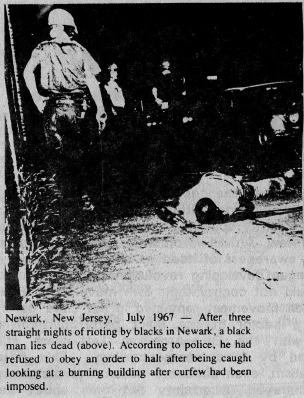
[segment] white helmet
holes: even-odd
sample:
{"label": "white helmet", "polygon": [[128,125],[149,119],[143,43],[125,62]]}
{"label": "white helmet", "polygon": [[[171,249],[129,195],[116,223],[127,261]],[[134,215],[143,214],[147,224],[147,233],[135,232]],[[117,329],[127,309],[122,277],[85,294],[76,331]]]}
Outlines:
{"label": "white helmet", "polygon": [[65,10],[61,9],[54,9],[49,13],[48,20],[48,25],[65,25],[74,27],[76,33],[78,33],[78,31],[74,21],[74,19],[70,13]]}

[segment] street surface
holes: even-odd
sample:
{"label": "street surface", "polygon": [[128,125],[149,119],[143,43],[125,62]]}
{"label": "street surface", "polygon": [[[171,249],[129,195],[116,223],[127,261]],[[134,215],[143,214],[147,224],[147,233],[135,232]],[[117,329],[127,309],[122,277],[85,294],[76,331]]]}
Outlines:
{"label": "street surface", "polygon": [[185,230],[170,225],[160,220],[151,208],[142,210],[131,216],[125,217],[114,217],[110,220],[89,225],[80,230],[73,229],[67,240],[66,251],[62,263],[67,275],[63,275],[57,288],[57,293],[66,295],[53,308],[62,309],[73,307],[93,310],[112,307],[119,308],[126,307],[130,312],[133,307],[145,308],[151,305],[163,307],[164,303],[194,304],[200,296],[209,298],[216,302],[242,298],[243,304],[261,295],[271,296],[272,294],[287,297],[297,295],[297,287],[302,285],[304,276],[302,258],[302,214],[299,196],[288,192],[269,199],[262,199],[255,202],[255,219],[242,219],[241,215],[228,223],[189,228]]}
{"label": "street surface", "polygon": [[[279,390],[285,396],[299,397],[300,385],[303,378],[301,345],[303,338],[303,307],[302,218],[300,194],[286,192],[273,198],[264,199],[256,202],[256,218],[194,228],[185,231],[161,221],[150,208],[128,216],[116,216],[110,220],[89,225],[81,230],[75,228],[69,236],[63,266],[67,274],[62,276],[57,288],[59,299],[52,308],[63,309],[79,314],[109,315],[111,320],[106,326],[110,328],[138,329],[142,327],[151,331],[148,335],[136,335],[129,339],[124,336],[119,337],[125,341],[141,342],[162,341],[156,332],[160,328],[184,328],[188,330],[205,327],[205,321],[200,320],[201,314],[223,315],[224,322],[220,324],[226,329],[229,314],[250,318],[250,322],[234,322],[237,328],[240,324],[246,331],[246,335],[225,335],[216,337],[233,343],[236,338],[252,347],[227,350],[219,347],[212,352],[219,357],[225,353],[250,355],[250,361],[236,366],[240,369],[250,369],[251,376],[212,376],[205,378],[191,376],[174,378],[161,376],[149,378],[149,382],[145,384],[145,379],[120,377],[103,381],[102,390],[105,396],[172,397],[226,397],[245,396],[276,397]],[[176,342],[188,341],[194,345],[209,341],[211,336],[181,335],[162,337]],[[168,368],[183,368],[181,364],[147,363],[140,361],[139,368],[155,367]],[[115,353],[143,356],[143,350],[123,350],[114,338]],[[69,387],[77,393],[89,394],[86,386],[73,380]],[[172,313],[173,322],[153,321],[155,314]],[[128,314],[139,314],[146,318],[143,324],[128,321]],[[192,363],[189,358],[186,367],[209,368],[209,364]],[[93,336],[89,341],[106,341],[108,336]],[[204,349],[193,348],[191,352],[196,355],[210,352]],[[177,350],[168,350],[179,355],[187,355],[182,347]],[[212,329],[219,322],[207,322]],[[101,329],[101,325],[90,325],[89,328]],[[222,368],[223,362],[216,366]]]}

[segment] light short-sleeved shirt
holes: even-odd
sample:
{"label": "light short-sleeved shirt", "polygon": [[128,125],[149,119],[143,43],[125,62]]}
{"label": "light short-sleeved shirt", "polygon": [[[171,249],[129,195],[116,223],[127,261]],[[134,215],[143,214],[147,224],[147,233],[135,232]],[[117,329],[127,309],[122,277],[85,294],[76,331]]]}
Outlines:
{"label": "light short-sleeved shirt", "polygon": [[224,215],[231,215],[239,206],[239,199],[243,194],[243,190],[241,184],[232,177],[216,172],[204,174],[199,183],[195,186],[184,193],[179,199],[179,204],[177,208],[178,211],[182,211],[184,218],[188,221],[195,223],[196,221],[195,208],[198,201],[203,198],[208,198],[212,200],[218,208],[222,211]]}
{"label": "light short-sleeved shirt", "polygon": [[97,75],[101,71],[99,66],[87,50],[78,43],[74,41],[66,43],[59,43],[55,41],[44,41],[35,48],[32,53],[32,59],[37,59],[41,67],[41,85],[43,89],[52,92],[68,92],[76,90],[81,90],[87,88],[86,79],[89,74]]}
{"label": "light short-sleeved shirt", "polygon": [[112,102],[113,106],[123,108],[125,105],[125,98],[124,98],[122,90],[118,85],[116,81],[110,80],[105,86],[105,88]]}

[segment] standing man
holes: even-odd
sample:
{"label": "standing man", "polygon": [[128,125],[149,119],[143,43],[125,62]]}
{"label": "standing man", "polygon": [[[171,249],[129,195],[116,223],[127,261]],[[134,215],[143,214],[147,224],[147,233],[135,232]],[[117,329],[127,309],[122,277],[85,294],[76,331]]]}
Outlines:
{"label": "standing man", "polygon": [[185,84],[185,79],[181,77],[176,73],[171,71],[170,60],[164,59],[161,65],[161,72],[158,76],[152,90],[152,95],[154,99],[154,105],[155,113],[158,123],[156,130],[151,137],[149,152],[149,162],[151,166],[149,165],[147,173],[147,180],[148,190],[153,192],[156,197],[169,197],[173,194],[171,192],[174,187],[174,181],[180,170],[181,163],[181,155],[183,148],[183,137],[181,124],[184,104],[184,96],[186,95]]}
{"label": "standing man", "polygon": [[161,75],[159,76],[159,80],[157,84],[152,88],[152,94],[154,98],[156,103],[160,108],[162,110],[168,110],[172,112],[176,106],[178,106],[182,98],[182,96],[186,96],[185,83],[185,79],[175,75],[170,71],[171,67],[169,59],[164,59],[161,65],[162,69]]}
{"label": "standing man", "polygon": [[130,91],[124,88],[127,82],[120,77],[121,68],[115,62],[111,62],[108,67],[108,75],[104,87],[103,96],[106,109],[108,115],[107,124],[107,130],[104,139],[104,175],[105,189],[110,203],[119,202],[125,205],[130,201],[132,195],[138,195],[138,143],[137,139],[138,135],[137,122],[134,110],[134,100],[130,94]]}
{"label": "standing man", "polygon": [[118,84],[117,82],[118,72],[118,68],[116,64],[112,63],[108,68],[109,72],[109,78],[108,82],[104,86],[106,91],[110,98],[112,107],[111,108],[113,115],[117,116],[118,115],[122,112],[125,107],[125,100],[122,89],[121,88]]}
{"label": "standing man", "polygon": [[[105,128],[106,115],[98,82],[96,76],[100,71],[99,66],[85,48],[75,41],[74,37],[78,32],[72,15],[63,9],[54,9],[49,14],[48,21],[51,39],[40,43],[33,51],[31,57],[24,70],[24,78],[33,100],[39,112],[43,113],[45,135],[49,150],[49,165],[57,175],[58,184],[62,193],[65,204],[68,208],[67,202],[76,201],[76,207],[81,197],[83,210],[90,210],[94,208],[90,200],[88,191],[93,180],[101,181],[98,155],[98,133]],[[91,98],[96,106],[95,123],[94,117],[90,117],[89,112]],[[40,84],[37,85],[35,72],[40,69]]]}
{"label": "standing man", "polygon": [[105,190],[110,202],[118,201],[124,190],[124,185],[126,185],[125,177],[128,170],[127,162],[128,156],[128,113],[126,110],[126,100],[122,89],[117,81],[118,77],[118,67],[116,63],[111,62],[107,68],[108,72],[104,86],[103,96],[108,117],[107,122],[107,130],[104,141],[104,150]]}

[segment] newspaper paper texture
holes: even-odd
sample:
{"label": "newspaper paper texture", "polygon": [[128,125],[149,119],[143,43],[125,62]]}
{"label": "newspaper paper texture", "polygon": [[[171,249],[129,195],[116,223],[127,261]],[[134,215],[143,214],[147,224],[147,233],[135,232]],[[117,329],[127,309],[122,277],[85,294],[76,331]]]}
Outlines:
{"label": "newspaper paper texture", "polygon": [[9,397],[213,397],[303,397],[303,308],[302,161],[303,107],[303,3],[115,2],[70,3],[12,2],[2,5],[4,73],[2,99],[4,114],[3,133],[3,224],[4,282],[1,319],[1,397]]}

